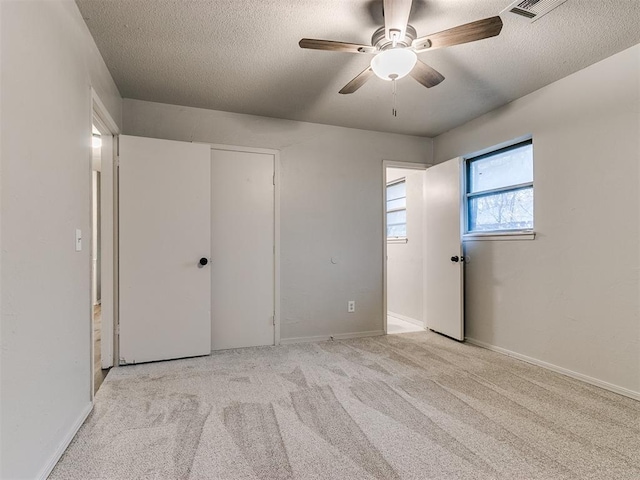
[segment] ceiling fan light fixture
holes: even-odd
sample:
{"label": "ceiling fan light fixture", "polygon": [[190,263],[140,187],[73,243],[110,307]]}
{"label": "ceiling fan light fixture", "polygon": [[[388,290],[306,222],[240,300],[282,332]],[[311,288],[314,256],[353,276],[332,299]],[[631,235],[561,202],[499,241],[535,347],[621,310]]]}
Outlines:
{"label": "ceiling fan light fixture", "polygon": [[374,57],[371,62],[371,67],[374,73],[380,78],[388,81],[400,79],[409,74],[414,67],[417,61],[417,56],[412,50],[404,48],[393,49],[385,50]]}

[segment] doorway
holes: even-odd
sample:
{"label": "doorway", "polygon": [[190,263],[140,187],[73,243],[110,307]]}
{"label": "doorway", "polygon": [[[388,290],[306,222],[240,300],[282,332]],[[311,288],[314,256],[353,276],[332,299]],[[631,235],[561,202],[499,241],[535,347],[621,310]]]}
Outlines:
{"label": "doorway", "polygon": [[424,316],[424,177],[426,166],[422,165],[385,162],[384,169],[384,208],[385,220],[384,224],[385,272],[385,330],[388,335],[425,331]]}
{"label": "doorway", "polygon": [[[470,260],[464,256],[462,242],[463,228],[464,189],[463,158],[456,158],[433,166],[383,160],[383,317],[385,333],[407,333],[412,329],[419,331],[425,329],[437,332],[459,341],[464,340],[464,264]],[[411,181],[415,174],[416,181]]]}
{"label": "doorway", "polygon": [[119,129],[95,91],[92,89],[90,178],[90,230],[87,243],[90,251],[90,294],[89,298],[90,338],[90,397],[93,398],[113,364],[116,329],[116,293],[117,271],[114,264],[114,259],[117,252],[117,242],[115,242],[117,205],[115,201],[117,188],[116,139]]}
{"label": "doorway", "polygon": [[102,221],[101,200],[102,135],[98,127],[94,124],[92,128],[91,184],[91,243],[90,247],[91,265],[91,323],[92,345],[92,361],[93,395],[97,392],[103,382],[109,369],[102,369],[101,341],[102,335],[101,286],[101,264],[102,260],[101,249],[101,225]]}

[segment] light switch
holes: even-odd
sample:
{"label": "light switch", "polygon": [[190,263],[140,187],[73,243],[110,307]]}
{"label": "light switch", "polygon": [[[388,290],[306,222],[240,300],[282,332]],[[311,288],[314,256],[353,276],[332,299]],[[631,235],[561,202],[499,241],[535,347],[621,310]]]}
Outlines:
{"label": "light switch", "polygon": [[82,234],[81,229],[76,229],[75,232],[75,251],[79,252],[80,251],[82,250]]}

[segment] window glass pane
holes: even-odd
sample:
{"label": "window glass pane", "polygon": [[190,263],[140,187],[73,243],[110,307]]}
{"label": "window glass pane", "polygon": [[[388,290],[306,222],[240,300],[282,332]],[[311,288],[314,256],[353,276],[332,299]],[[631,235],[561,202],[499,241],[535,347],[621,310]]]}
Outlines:
{"label": "window glass pane", "polygon": [[387,237],[406,237],[406,224],[402,224],[398,225],[389,225],[387,228]]}
{"label": "window glass pane", "polygon": [[471,198],[468,205],[469,221],[469,231],[521,230],[533,228],[533,187]]}
{"label": "window glass pane", "polygon": [[401,211],[391,212],[387,214],[387,237],[406,237],[406,210],[399,210]]}
{"label": "window glass pane", "polygon": [[396,209],[401,208],[406,208],[406,198],[404,197],[394,200],[387,201],[387,211]]}
{"label": "window glass pane", "polygon": [[387,186],[387,201],[401,198],[406,197],[406,184],[403,180],[402,182],[397,183]]}
{"label": "window glass pane", "polygon": [[471,160],[469,166],[469,193],[478,192],[525,183],[533,182],[533,151],[532,144],[527,144],[517,148],[476,160]]}

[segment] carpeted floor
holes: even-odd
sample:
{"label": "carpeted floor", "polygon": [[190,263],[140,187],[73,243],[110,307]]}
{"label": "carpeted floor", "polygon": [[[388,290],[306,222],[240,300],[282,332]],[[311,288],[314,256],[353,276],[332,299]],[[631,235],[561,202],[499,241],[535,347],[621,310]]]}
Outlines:
{"label": "carpeted floor", "polygon": [[96,397],[94,410],[49,478],[53,479],[263,479],[443,479],[581,479],[640,479],[640,403],[490,351],[459,343],[429,332],[415,333],[353,340],[226,351],[200,358],[112,369]]}

